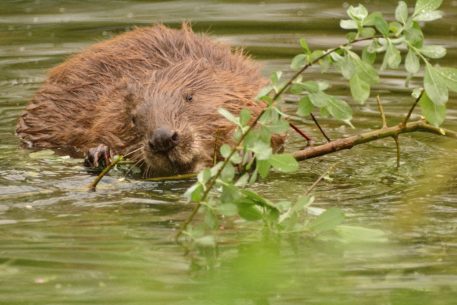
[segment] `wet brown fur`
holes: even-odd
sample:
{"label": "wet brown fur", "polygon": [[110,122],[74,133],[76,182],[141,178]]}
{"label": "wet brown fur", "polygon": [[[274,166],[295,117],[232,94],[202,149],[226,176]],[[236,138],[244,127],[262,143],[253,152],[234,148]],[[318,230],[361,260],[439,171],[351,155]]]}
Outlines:
{"label": "wet brown fur", "polygon": [[[184,24],[181,30],[170,29],[162,25],[137,29],[96,45],[76,55],[50,71],[49,77],[42,87],[36,94],[19,119],[17,126],[17,133],[27,147],[46,148],[74,148],[84,152],[100,144],[108,145],[115,153],[128,154],[143,168],[145,176],[158,176],[195,171],[212,163],[216,132],[225,142],[230,139],[234,126],[218,113],[217,109],[222,107],[236,114],[243,108],[249,108],[254,116],[264,107],[254,102],[255,96],[265,82],[257,66],[239,50],[232,52],[230,48],[203,35],[194,34],[188,25]],[[179,144],[167,154],[157,154],[147,148],[146,141],[157,127],[167,127],[179,133]],[[275,136],[273,142],[277,149],[282,145],[282,137]],[[193,98],[191,103],[186,99],[190,94]]]}

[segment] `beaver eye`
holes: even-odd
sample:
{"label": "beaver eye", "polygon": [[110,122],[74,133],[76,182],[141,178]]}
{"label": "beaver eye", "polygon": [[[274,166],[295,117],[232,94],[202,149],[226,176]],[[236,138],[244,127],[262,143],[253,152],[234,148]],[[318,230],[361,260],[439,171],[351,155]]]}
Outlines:
{"label": "beaver eye", "polygon": [[191,94],[187,94],[185,98],[187,102],[192,102],[193,100],[193,96]]}

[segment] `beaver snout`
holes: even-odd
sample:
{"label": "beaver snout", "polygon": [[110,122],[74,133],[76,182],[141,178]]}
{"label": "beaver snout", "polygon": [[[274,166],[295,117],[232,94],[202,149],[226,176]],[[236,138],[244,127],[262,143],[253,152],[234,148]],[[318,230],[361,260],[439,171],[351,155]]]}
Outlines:
{"label": "beaver snout", "polygon": [[155,129],[148,143],[152,151],[159,152],[167,152],[174,148],[179,142],[179,137],[177,132],[166,128],[161,127],[156,129]]}

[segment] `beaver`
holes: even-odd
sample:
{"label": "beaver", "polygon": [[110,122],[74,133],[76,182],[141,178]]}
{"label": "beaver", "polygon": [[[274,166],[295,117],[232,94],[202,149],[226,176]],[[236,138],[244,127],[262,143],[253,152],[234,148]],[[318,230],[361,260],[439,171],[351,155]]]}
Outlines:
{"label": "beaver", "polygon": [[[167,176],[198,171],[214,162],[214,154],[223,142],[229,142],[235,126],[218,113],[218,108],[224,108],[236,115],[245,107],[255,116],[266,106],[255,101],[256,93],[267,83],[257,66],[241,49],[231,50],[228,46],[213,40],[206,35],[194,33],[188,24],[184,23],[181,29],[172,29],[160,24],[127,32],[107,41],[101,42],[71,57],[63,63],[51,70],[47,79],[20,116],[16,131],[24,146],[31,148],[65,149],[84,154],[87,166],[95,167],[108,160],[115,154],[121,154],[129,157],[141,168],[145,177]],[[284,141],[281,135],[273,135],[272,140],[275,151],[280,150]]]}

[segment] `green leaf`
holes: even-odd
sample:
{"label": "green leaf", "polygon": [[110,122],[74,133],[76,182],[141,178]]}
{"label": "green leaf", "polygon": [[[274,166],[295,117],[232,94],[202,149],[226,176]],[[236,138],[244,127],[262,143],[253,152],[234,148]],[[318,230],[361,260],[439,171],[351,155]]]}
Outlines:
{"label": "green leaf", "polygon": [[374,63],[376,59],[376,53],[374,52],[369,52],[369,48],[368,46],[364,48],[363,47],[362,56],[362,60],[367,63],[370,64],[374,64]]}
{"label": "green leaf", "polygon": [[304,96],[299,100],[298,105],[297,114],[304,117],[309,115],[312,112],[313,106],[309,98],[309,96]]}
{"label": "green leaf", "polygon": [[231,203],[225,203],[217,206],[217,211],[221,214],[228,217],[237,215],[238,213],[238,208],[235,204]]}
{"label": "green leaf", "polygon": [[[379,77],[375,68],[370,64],[366,62],[361,60],[357,54],[353,52],[348,52],[348,56],[349,60],[351,60],[353,65],[355,68],[355,73],[363,80],[371,85],[375,84],[379,82]],[[353,75],[350,75],[352,76],[347,79],[351,79]]]}
{"label": "green leaf", "polygon": [[198,173],[197,178],[199,182],[203,185],[210,179],[211,179],[211,170],[208,168],[206,168]]}
{"label": "green leaf", "polygon": [[256,164],[256,168],[259,174],[262,178],[266,178],[268,176],[271,166],[268,160],[257,160]]}
{"label": "green leaf", "polygon": [[360,4],[356,7],[350,6],[347,11],[348,16],[349,16],[353,19],[363,20],[364,19],[368,16],[368,12],[366,8],[361,4]]}
{"label": "green leaf", "polygon": [[446,50],[444,47],[437,45],[425,45],[419,50],[421,53],[427,57],[435,59],[441,58],[445,56],[446,54]]}
{"label": "green leaf", "polygon": [[306,40],[303,38],[302,37],[299,41],[300,45],[304,50],[305,52],[309,54],[310,52],[311,54],[311,51]]}
{"label": "green leaf", "polygon": [[266,97],[267,97],[268,94],[273,90],[273,86],[272,85],[268,85],[268,86],[261,88],[256,97],[256,99],[262,99]]}
{"label": "green leaf", "polygon": [[405,61],[405,67],[408,73],[415,74],[419,72],[420,68],[420,62],[418,57],[414,51],[410,49],[407,54]]}
{"label": "green leaf", "polygon": [[360,37],[363,38],[371,37],[375,36],[376,32],[373,28],[369,27],[367,28],[363,28],[360,32]]}
{"label": "green leaf", "polygon": [[389,26],[387,22],[384,18],[381,12],[375,12],[370,15],[370,19],[371,19],[375,27],[382,35],[387,36],[389,33]]}
{"label": "green leaf", "polygon": [[344,214],[340,209],[336,208],[330,208],[320,215],[315,219],[309,223],[308,228],[315,233],[319,233],[327,231],[333,230],[344,221]]}
{"label": "green leaf", "polygon": [[429,97],[434,103],[438,105],[442,105],[446,103],[448,99],[448,90],[447,85],[440,75],[438,69],[434,67],[427,63],[424,78],[424,87],[426,92]]}
{"label": "green leaf", "polygon": [[242,126],[246,126],[250,120],[251,118],[251,114],[249,110],[245,108],[244,108],[240,111],[239,118],[240,122]]}
{"label": "green leaf", "polygon": [[418,21],[431,21],[439,19],[443,17],[443,12],[441,11],[432,11],[430,12],[426,12],[413,17],[413,20]]}
{"label": "green leaf", "polygon": [[367,100],[370,94],[370,85],[363,80],[356,74],[351,78],[350,83],[350,88],[352,96],[354,100],[362,104]]}
{"label": "green leaf", "polygon": [[388,44],[387,50],[385,55],[385,59],[387,64],[389,67],[394,69],[398,68],[401,62],[401,54],[399,50],[394,46],[394,44],[389,41]]}
{"label": "green leaf", "polygon": [[357,29],[358,27],[356,22],[352,20],[340,20],[340,26],[342,29],[346,29],[348,30],[353,29]]}
{"label": "green leaf", "polygon": [[323,92],[316,92],[318,93],[313,93],[309,94],[309,98],[312,104],[317,107],[320,108],[326,107],[328,104],[328,103],[330,96],[326,94]]}
{"label": "green leaf", "polygon": [[199,202],[203,197],[204,189],[202,184],[198,182],[188,188],[184,194],[184,197],[188,199],[188,201]]}
{"label": "green leaf", "polygon": [[299,165],[298,163],[292,155],[288,154],[273,154],[268,160],[271,165],[276,169],[283,172],[293,172],[299,169]]}
{"label": "green leaf", "polygon": [[414,16],[425,13],[433,11],[437,9],[441,6],[443,0],[417,0],[414,12]]}
{"label": "green leaf", "polygon": [[302,68],[306,63],[307,59],[307,55],[303,54],[298,54],[293,58],[290,66],[292,70],[296,71]]}
{"label": "green leaf", "polygon": [[453,68],[439,67],[441,68],[437,68],[437,70],[443,80],[446,84],[450,91],[457,92],[457,69]]}
{"label": "green leaf", "polygon": [[235,170],[234,166],[230,163],[227,163],[223,169],[221,173],[221,179],[225,181],[232,181],[235,175]]}
{"label": "green leaf", "polygon": [[214,236],[208,235],[206,236],[205,236],[197,238],[194,240],[197,245],[204,247],[214,247],[216,246],[216,242],[214,238]]}
{"label": "green leaf", "polygon": [[404,1],[400,1],[395,11],[395,16],[396,20],[404,24],[406,23],[408,16],[408,9],[407,5]]}
{"label": "green leaf", "polygon": [[277,84],[281,78],[282,76],[282,71],[277,71],[273,73],[272,74],[270,78],[272,82],[273,85]]}
{"label": "green leaf", "polygon": [[232,149],[231,148],[228,144],[223,144],[220,149],[220,154],[221,152],[222,157],[227,158],[230,154]]}
{"label": "green leaf", "polygon": [[238,204],[238,212],[241,218],[242,218],[249,221],[256,221],[262,219],[263,214],[261,208],[255,205]]}
{"label": "green leaf", "polygon": [[417,26],[418,27],[415,26],[405,31],[405,39],[413,46],[417,48],[421,48],[423,44],[424,36],[422,30]]}
{"label": "green leaf", "polygon": [[326,108],[330,114],[330,115],[336,119],[343,121],[350,121],[352,118],[352,110],[350,106],[343,100],[332,96],[329,100],[328,106]]}
{"label": "green leaf", "polygon": [[374,229],[355,226],[340,225],[334,230],[340,237],[339,241],[345,243],[383,243],[388,242],[388,237],[386,233],[380,230]]}
{"label": "green leaf", "polygon": [[439,127],[443,122],[445,118],[446,114],[446,106],[444,105],[439,105],[435,103],[433,103],[427,95],[428,94],[424,93],[419,101],[419,104],[421,108],[422,112],[422,113],[428,122],[436,127]]}
{"label": "green leaf", "polygon": [[256,154],[255,155],[255,156],[257,160],[265,160],[269,159],[272,153],[272,149],[270,145],[265,143],[261,141],[256,141],[253,146],[248,149]]}
{"label": "green leaf", "polygon": [[396,22],[390,22],[389,25],[389,32],[393,33],[395,36],[399,36],[403,30],[404,29],[402,25],[400,23]]}
{"label": "green leaf", "polygon": [[317,82],[313,81],[308,81],[304,82],[294,83],[291,87],[290,91],[294,94],[299,94],[305,92],[314,93],[319,91],[320,90],[319,85]]}
{"label": "green leaf", "polygon": [[223,108],[219,108],[218,110],[219,114],[220,114],[226,118],[228,120],[236,125],[240,126],[240,122],[239,119],[230,112],[227,110]]}

